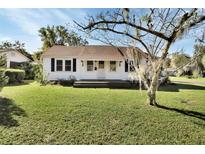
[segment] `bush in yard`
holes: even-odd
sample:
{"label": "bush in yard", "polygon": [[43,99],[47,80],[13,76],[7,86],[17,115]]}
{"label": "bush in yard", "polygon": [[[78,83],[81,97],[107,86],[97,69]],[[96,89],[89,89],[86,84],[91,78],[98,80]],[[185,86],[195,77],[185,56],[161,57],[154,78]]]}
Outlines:
{"label": "bush in yard", "polygon": [[205,69],[205,54],[204,54],[201,61],[202,61],[202,63]]}
{"label": "bush in yard", "polygon": [[49,82],[48,81],[44,79],[43,72],[43,68],[42,64],[38,64],[34,65],[34,79],[38,82],[43,85],[45,85]]}
{"label": "bush in yard", "polygon": [[25,71],[24,70],[16,69],[6,69],[5,71],[5,75],[9,78],[8,83],[19,83],[23,82],[25,75]]}
{"label": "bush in yard", "polygon": [[194,70],[193,73],[193,77],[195,78],[202,77],[202,75],[199,70]]}
{"label": "bush in yard", "polygon": [[43,79],[43,75],[42,72],[43,74],[42,69],[42,65],[40,64],[38,64],[34,66],[34,79],[39,82]]}
{"label": "bush in yard", "polygon": [[29,62],[24,62],[26,63],[22,63],[18,68],[24,70],[25,72],[25,80],[33,80],[34,78],[34,64],[32,64]]}
{"label": "bush in yard", "polygon": [[58,84],[64,86],[73,86],[73,81],[69,80],[58,80],[60,81],[55,81],[54,84]]}
{"label": "bush in yard", "polygon": [[8,80],[8,78],[5,74],[6,60],[5,56],[1,55],[0,58],[0,92],[2,88],[2,87],[7,84]]}
{"label": "bush in yard", "polygon": [[2,87],[6,85],[8,82],[8,78],[5,74],[5,70],[4,69],[0,69],[0,92],[2,88]]}
{"label": "bush in yard", "polygon": [[171,83],[171,82],[168,76],[163,76],[165,77],[162,77],[160,81],[160,85],[166,85]]}

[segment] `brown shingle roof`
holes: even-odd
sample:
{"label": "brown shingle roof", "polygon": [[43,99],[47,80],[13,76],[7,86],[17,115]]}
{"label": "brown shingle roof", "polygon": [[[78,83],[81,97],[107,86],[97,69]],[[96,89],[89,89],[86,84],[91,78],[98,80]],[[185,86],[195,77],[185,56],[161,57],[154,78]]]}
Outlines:
{"label": "brown shingle roof", "polygon": [[[49,49],[48,50],[48,51],[43,54],[42,57],[56,57],[61,58],[68,57],[72,57],[84,59],[95,60],[123,60],[123,58],[121,54],[116,50],[118,49],[112,46],[100,45],[88,45],[86,46],[77,46],[79,47],[71,46],[54,46]],[[125,53],[128,48],[124,47],[119,47]],[[142,52],[140,49],[138,50],[141,52]]]}
{"label": "brown shingle roof", "polygon": [[7,48],[5,49],[0,49],[0,54],[3,53],[9,52],[13,51],[23,56],[29,60],[30,61],[32,60],[17,50],[11,48]]}
{"label": "brown shingle roof", "polygon": [[7,49],[0,49],[0,53],[11,51],[16,51],[16,50],[9,48]]}

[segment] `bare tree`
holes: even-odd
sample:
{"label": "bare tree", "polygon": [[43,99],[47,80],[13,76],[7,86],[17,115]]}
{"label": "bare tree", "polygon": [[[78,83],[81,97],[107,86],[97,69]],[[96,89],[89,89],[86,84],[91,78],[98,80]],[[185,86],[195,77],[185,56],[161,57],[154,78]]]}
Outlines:
{"label": "bare tree", "polygon": [[[87,24],[78,23],[74,21],[82,31],[86,33],[96,37],[100,40],[107,43],[111,44],[116,47],[120,44],[118,43],[126,42],[131,49],[129,53],[134,60],[133,64],[137,74],[142,80],[147,91],[148,97],[148,103],[151,105],[157,105],[156,98],[156,92],[159,86],[159,78],[161,71],[163,65],[169,52],[170,47],[173,43],[187,35],[188,32],[192,30],[196,31],[199,28],[203,27],[205,19],[205,14],[203,9],[117,9],[110,11],[106,12],[102,12],[98,15],[94,16],[89,16]],[[146,52],[147,56],[148,62],[146,69],[141,67],[143,66],[138,63],[139,59],[136,46],[142,50],[142,51]],[[103,33],[103,37],[98,36],[101,31]],[[120,48],[117,50],[125,57],[124,53],[120,51]],[[117,39],[122,41],[112,41]]]}

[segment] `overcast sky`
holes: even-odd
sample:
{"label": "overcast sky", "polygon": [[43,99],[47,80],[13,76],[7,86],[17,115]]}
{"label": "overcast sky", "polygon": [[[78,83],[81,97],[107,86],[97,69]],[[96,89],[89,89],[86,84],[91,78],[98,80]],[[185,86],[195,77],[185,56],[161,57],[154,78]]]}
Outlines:
{"label": "overcast sky", "polygon": [[[68,23],[73,24],[73,20],[80,21],[78,22],[84,21],[87,14],[91,15],[95,15],[96,13],[100,12],[105,9],[0,9],[0,42],[3,41],[11,41],[18,40],[25,43],[27,51],[31,53],[38,50],[42,45],[40,38],[38,35],[38,30],[42,27],[46,26],[47,25],[65,25]],[[178,51],[183,48],[186,53],[191,54],[193,50],[194,41],[193,38],[188,38],[186,39],[181,40],[183,41],[179,41],[171,47],[171,51]],[[102,43],[97,41],[91,40],[89,40],[89,44],[100,44]]]}

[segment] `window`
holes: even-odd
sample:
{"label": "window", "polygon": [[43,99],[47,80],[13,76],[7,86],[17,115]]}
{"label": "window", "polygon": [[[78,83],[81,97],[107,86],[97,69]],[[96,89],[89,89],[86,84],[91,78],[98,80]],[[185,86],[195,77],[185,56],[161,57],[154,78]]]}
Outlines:
{"label": "window", "polygon": [[54,72],[55,70],[55,59],[53,58],[51,58],[51,72]]}
{"label": "window", "polygon": [[134,62],[132,61],[130,61],[130,72],[134,72],[135,71]]}
{"label": "window", "polygon": [[93,71],[93,61],[87,61],[87,71]]}
{"label": "window", "polygon": [[104,61],[99,61],[99,69],[104,69]]}
{"label": "window", "polygon": [[128,72],[128,62],[127,61],[129,60],[126,60],[125,63],[125,72]]}
{"label": "window", "polygon": [[76,59],[74,57],[73,62],[73,72],[76,72]]}
{"label": "window", "polygon": [[71,60],[65,60],[65,71],[71,71]]}
{"label": "window", "polygon": [[116,71],[116,61],[110,61],[110,71]]}
{"label": "window", "polygon": [[63,61],[62,60],[58,60],[56,61],[57,65],[57,69],[55,70],[59,71],[62,71],[63,69]]}

